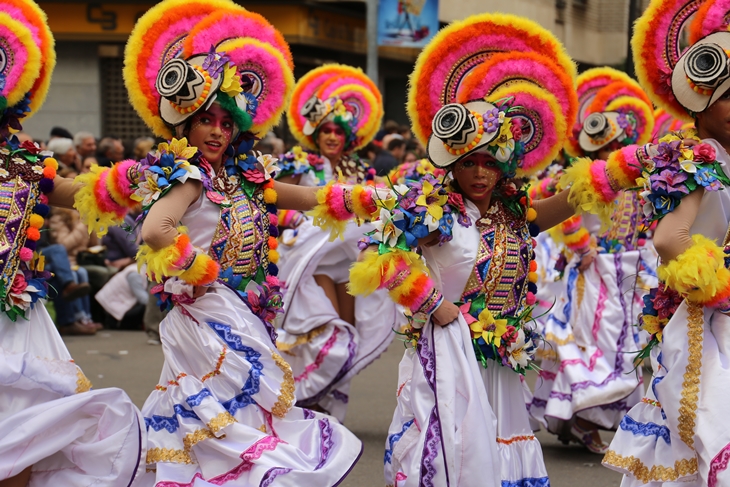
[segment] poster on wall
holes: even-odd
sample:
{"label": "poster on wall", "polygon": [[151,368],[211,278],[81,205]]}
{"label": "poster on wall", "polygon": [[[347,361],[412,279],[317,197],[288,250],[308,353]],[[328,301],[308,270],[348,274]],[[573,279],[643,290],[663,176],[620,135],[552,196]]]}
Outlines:
{"label": "poster on wall", "polygon": [[438,14],[438,0],[379,0],[378,19],[378,46],[392,46],[418,48],[424,47],[437,32],[439,27]]}

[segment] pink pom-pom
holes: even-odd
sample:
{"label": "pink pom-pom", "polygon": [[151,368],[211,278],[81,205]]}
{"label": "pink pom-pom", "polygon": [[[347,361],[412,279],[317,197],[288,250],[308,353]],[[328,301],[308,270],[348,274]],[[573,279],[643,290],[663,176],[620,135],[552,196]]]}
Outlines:
{"label": "pink pom-pom", "polygon": [[25,262],[29,262],[32,260],[33,256],[33,251],[26,247],[24,247],[20,249],[19,257],[21,261]]}
{"label": "pink pom-pom", "polygon": [[642,247],[646,244],[646,240],[644,239],[638,239],[637,242],[638,246]]}
{"label": "pink pom-pom", "polygon": [[531,292],[527,292],[526,297],[526,304],[529,306],[531,306],[535,304],[536,302],[536,296]]}
{"label": "pink pom-pom", "polygon": [[40,202],[43,204],[47,205],[48,203],[48,198],[45,194],[41,194],[39,198]]}
{"label": "pink pom-pom", "polygon": [[279,222],[278,215],[273,213],[269,213],[269,221],[270,225],[277,226],[278,226]]}
{"label": "pink pom-pom", "polygon": [[278,278],[278,277],[270,275],[269,275],[267,276],[266,277],[266,281],[268,285],[272,287],[276,287],[280,286],[280,282]]}

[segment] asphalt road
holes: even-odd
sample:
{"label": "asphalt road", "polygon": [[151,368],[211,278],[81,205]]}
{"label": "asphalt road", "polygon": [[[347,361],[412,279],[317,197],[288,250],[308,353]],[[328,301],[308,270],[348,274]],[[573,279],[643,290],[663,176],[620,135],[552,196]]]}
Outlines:
{"label": "asphalt road", "polygon": [[[354,379],[351,390],[349,411],[345,423],[364,443],[363,456],[349,477],[343,482],[342,487],[374,487],[384,485],[382,459],[387,430],[395,405],[395,396],[398,364],[402,356],[403,348],[401,342],[394,342],[383,356]],[[73,357],[96,388],[119,387],[125,390],[139,408],[157,383],[163,360],[161,347],[148,345],[146,335],[142,332],[103,331],[92,337],[65,337],[65,341]],[[601,466],[601,458],[576,445],[564,446],[551,435],[538,431],[552,487],[618,487],[622,476]],[[604,439],[609,440],[611,435],[604,432]]]}

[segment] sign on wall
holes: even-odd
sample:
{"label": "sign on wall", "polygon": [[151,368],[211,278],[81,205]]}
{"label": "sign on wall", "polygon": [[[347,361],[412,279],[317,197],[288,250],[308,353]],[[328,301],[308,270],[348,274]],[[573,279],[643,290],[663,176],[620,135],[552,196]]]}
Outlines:
{"label": "sign on wall", "polygon": [[379,0],[378,19],[378,46],[393,46],[423,48],[438,31],[439,26],[438,15],[438,0]]}

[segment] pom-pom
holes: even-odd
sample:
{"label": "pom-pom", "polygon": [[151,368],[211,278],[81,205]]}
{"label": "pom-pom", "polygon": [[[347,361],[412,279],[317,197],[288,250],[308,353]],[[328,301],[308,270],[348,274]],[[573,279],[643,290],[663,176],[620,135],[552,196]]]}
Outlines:
{"label": "pom-pom", "polygon": [[47,157],[49,158],[44,159],[44,166],[47,167],[53,168],[54,170],[58,170],[58,163],[56,159],[52,157]]}
{"label": "pom-pom", "polygon": [[539,235],[540,231],[540,227],[534,223],[530,223],[528,226],[529,232],[532,237],[536,237]]}
{"label": "pom-pom", "polygon": [[271,262],[268,266],[267,270],[269,275],[272,276],[278,276],[278,272],[279,272],[278,266],[272,263]]}
{"label": "pom-pom", "polygon": [[47,166],[43,168],[43,175],[44,177],[52,180],[56,177],[56,169]]}
{"label": "pom-pom", "polygon": [[538,293],[537,292],[537,285],[534,283],[528,282],[527,288],[528,290],[528,292],[532,292],[534,294]]}
{"label": "pom-pom", "polygon": [[278,196],[275,190],[270,188],[266,188],[268,189],[264,189],[264,202],[267,204],[275,204],[277,201],[277,196]]}
{"label": "pom-pom", "polygon": [[526,220],[529,222],[534,222],[537,217],[537,213],[535,209],[531,207],[527,209],[526,216]]}
{"label": "pom-pom", "polygon": [[50,211],[50,207],[48,205],[41,203],[38,204],[34,206],[33,212],[39,215],[44,218],[47,217]]}
{"label": "pom-pom", "polygon": [[37,246],[37,242],[35,241],[30,240],[26,240],[25,245],[25,247],[33,251],[36,250]]}
{"label": "pom-pom", "polygon": [[534,293],[528,291],[526,295],[526,304],[529,306],[531,306],[535,304],[536,302],[536,297]]}
{"label": "pom-pom", "polygon": [[536,261],[532,260],[529,265],[529,271],[532,272],[536,272],[538,268],[537,263]]}
{"label": "pom-pom", "polygon": [[268,239],[268,246],[270,250],[276,250],[278,247],[278,243],[277,239],[272,236],[271,235]]}
{"label": "pom-pom", "polygon": [[34,241],[38,241],[40,238],[40,233],[39,229],[33,227],[29,227],[26,231],[26,235],[29,240]]}
{"label": "pom-pom", "polygon": [[36,214],[32,214],[29,219],[29,223],[30,227],[38,229],[42,228],[44,224],[44,218],[41,216]]}
{"label": "pom-pom", "polygon": [[41,203],[45,205],[48,205],[48,199],[46,195],[45,194],[41,194],[39,197],[40,204]]}
{"label": "pom-pom", "polygon": [[275,213],[269,213],[268,216],[270,225],[274,226],[278,226],[279,222],[279,219],[277,214]]}
{"label": "pom-pom", "polygon": [[272,226],[274,225],[270,226],[269,231],[270,236],[275,237],[275,238],[279,236],[279,231],[277,226]]}
{"label": "pom-pom", "polygon": [[274,263],[274,264],[278,263],[279,259],[279,255],[278,251],[271,249],[270,248],[268,255],[270,262]]}
{"label": "pom-pom", "polygon": [[26,247],[24,247],[20,249],[19,256],[20,260],[24,262],[29,262],[32,260],[33,256],[33,250],[30,249]]}
{"label": "pom-pom", "polygon": [[40,191],[44,193],[49,193],[53,191],[54,187],[54,181],[51,179],[47,179],[45,178],[40,180],[38,184],[39,186]]}
{"label": "pom-pom", "polygon": [[528,278],[529,282],[533,283],[537,283],[538,279],[538,277],[537,273],[533,272],[529,272],[528,274]]}

